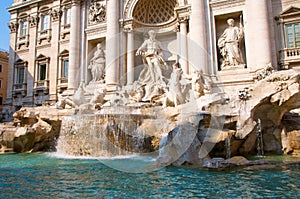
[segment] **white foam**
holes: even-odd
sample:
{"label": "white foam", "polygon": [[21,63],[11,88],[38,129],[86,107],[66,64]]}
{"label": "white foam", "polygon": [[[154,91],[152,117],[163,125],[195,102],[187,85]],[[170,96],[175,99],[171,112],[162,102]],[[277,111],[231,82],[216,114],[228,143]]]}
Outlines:
{"label": "white foam", "polygon": [[109,157],[102,157],[84,156],[74,156],[62,153],[54,152],[50,153],[46,153],[47,156],[52,158],[65,159],[83,160],[127,160],[125,159],[132,160],[139,160],[143,161],[152,162],[156,161],[156,158],[154,157],[147,156],[143,156],[136,154],[128,155],[124,155]]}

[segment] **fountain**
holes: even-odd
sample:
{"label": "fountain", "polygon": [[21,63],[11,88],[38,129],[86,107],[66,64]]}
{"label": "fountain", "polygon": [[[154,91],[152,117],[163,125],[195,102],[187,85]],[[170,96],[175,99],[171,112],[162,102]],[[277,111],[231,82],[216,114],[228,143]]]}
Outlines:
{"label": "fountain", "polygon": [[[38,149],[44,149],[46,144],[49,149],[59,135],[56,148],[58,153],[75,156],[103,157],[108,158],[123,155],[156,155],[159,164],[172,164],[197,163],[201,160],[211,157],[223,157],[228,159],[235,155],[243,155],[252,153],[257,149],[257,156],[264,156],[264,151],[261,122],[254,122],[253,118],[261,118],[261,114],[265,114],[266,107],[276,107],[283,106],[289,108],[281,108],[279,112],[285,111],[292,107],[297,107],[298,94],[292,89],[298,86],[299,80],[298,73],[287,71],[259,81],[254,88],[248,87],[241,92],[226,91],[226,96],[213,77],[208,76],[200,71],[193,71],[193,74],[188,74],[181,69],[179,63],[165,59],[159,52],[159,43],[155,38],[155,32],[149,31],[151,38],[146,40],[138,50],[137,55],[142,56],[144,66],[136,80],[125,85],[121,83],[113,86],[106,83],[103,74],[98,78],[97,67],[100,62],[101,71],[106,71],[103,67],[104,59],[101,52],[101,45],[97,45],[100,57],[98,61],[93,60],[90,69],[94,68],[92,75],[93,79],[85,85],[83,81],[73,96],[63,96],[53,109],[52,116],[59,117],[55,122],[49,113],[49,107],[44,107],[44,112],[37,108],[20,111],[14,115],[16,122],[22,123],[22,127],[26,126],[31,127],[40,118],[47,123],[40,124],[42,130],[49,123],[56,128],[47,132],[41,131],[46,138],[50,137],[52,141],[41,145],[39,136],[30,139],[29,134],[23,135],[32,141],[32,146],[39,146]],[[280,85],[289,85],[294,93],[283,99],[286,87],[282,88],[284,93],[279,95]],[[268,114],[275,125],[280,120],[279,116],[284,114]],[[262,92],[267,86],[272,84],[272,89]],[[243,108],[238,106],[241,99],[243,103]],[[235,121],[227,121],[226,118],[233,118]],[[250,134],[256,130],[257,136]],[[287,103],[287,99],[291,101],[292,106]],[[269,151],[267,145],[264,150]],[[9,139],[7,143],[14,141]],[[166,73],[166,69],[171,73]],[[94,56],[98,55],[95,51]]]}

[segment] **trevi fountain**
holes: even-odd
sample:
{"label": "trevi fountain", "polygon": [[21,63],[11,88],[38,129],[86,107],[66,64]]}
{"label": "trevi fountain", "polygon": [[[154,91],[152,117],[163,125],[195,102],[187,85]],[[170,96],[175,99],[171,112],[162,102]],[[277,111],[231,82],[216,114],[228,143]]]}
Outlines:
{"label": "trevi fountain", "polygon": [[[253,84],[238,90],[232,89],[223,90],[217,86],[217,80],[194,68],[192,75],[185,74],[178,62],[171,63],[164,59],[164,50],[154,30],[148,30],[148,36],[136,50],[135,55],[143,60],[142,69],[138,71],[138,79],[131,84],[118,84],[114,93],[107,89],[105,82],[105,66],[106,52],[104,43],[99,42],[91,55],[88,67],[92,75],[91,82],[82,82],[73,96],[62,94],[56,104],[45,104],[40,107],[25,107],[13,114],[14,122],[1,125],[1,158],[0,172],[6,179],[0,177],[0,182],[8,186],[4,195],[8,197],[16,193],[21,197],[29,197],[33,195],[38,198],[46,196],[55,197],[79,197],[136,198],[153,197],[180,198],[184,197],[241,198],[271,197],[296,198],[300,196],[299,176],[300,134],[299,130],[300,124],[299,110],[300,106],[300,72],[293,69],[289,70],[275,71],[270,63],[253,75]],[[217,41],[223,59],[222,70],[230,70],[246,66],[239,48],[233,40],[238,40],[244,36],[241,27],[235,27],[233,19],[228,19],[228,27]],[[27,192],[21,194],[20,187],[26,186]],[[43,178],[43,187],[38,185]],[[9,182],[14,182],[16,186],[11,186]]]}

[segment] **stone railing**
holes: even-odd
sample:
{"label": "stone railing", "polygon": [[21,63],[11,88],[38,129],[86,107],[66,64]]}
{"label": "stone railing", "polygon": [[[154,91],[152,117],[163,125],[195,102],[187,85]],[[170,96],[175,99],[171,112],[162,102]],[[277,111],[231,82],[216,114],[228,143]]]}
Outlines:
{"label": "stone railing", "polygon": [[58,79],[58,84],[67,84],[68,82],[68,78],[62,77]]}
{"label": "stone railing", "polygon": [[20,84],[14,84],[13,87],[13,95],[15,95],[22,94],[20,95],[26,96],[27,86],[27,84],[26,83],[22,83]]}
{"label": "stone railing", "polygon": [[42,93],[47,94],[49,93],[49,80],[41,80],[34,82],[34,93],[37,94],[40,92],[44,92]]}
{"label": "stone railing", "polygon": [[286,48],[279,51],[280,55],[280,62],[283,68],[289,68],[290,63],[293,62],[300,62],[300,49],[299,47],[297,48]]}
{"label": "stone railing", "polygon": [[282,50],[280,50],[281,60],[285,60],[290,59],[300,58],[300,48],[286,48]]}
{"label": "stone railing", "polygon": [[51,40],[51,36],[52,32],[51,29],[46,29],[48,30],[40,30],[38,33],[38,43],[41,44],[42,40],[46,39],[49,43]]}
{"label": "stone railing", "polygon": [[34,87],[35,88],[41,87],[48,88],[49,86],[49,80],[39,80],[41,81],[36,81]]}
{"label": "stone railing", "polygon": [[59,93],[67,89],[68,87],[68,78],[62,77],[57,79],[59,80],[58,81],[57,90]]}

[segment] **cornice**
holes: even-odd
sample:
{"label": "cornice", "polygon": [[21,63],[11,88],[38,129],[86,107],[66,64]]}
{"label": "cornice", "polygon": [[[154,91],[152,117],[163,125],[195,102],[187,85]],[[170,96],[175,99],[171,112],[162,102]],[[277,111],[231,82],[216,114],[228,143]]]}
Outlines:
{"label": "cornice", "polygon": [[209,3],[212,8],[219,8],[221,9],[234,6],[237,5],[243,5],[245,4],[245,0],[210,0],[210,2]]}
{"label": "cornice", "polygon": [[33,4],[34,4],[44,1],[42,0],[31,0],[33,1],[30,1],[26,2],[28,1],[18,4],[14,5],[14,4],[10,7],[6,9],[10,12],[14,12],[13,11],[29,6],[31,6]]}

